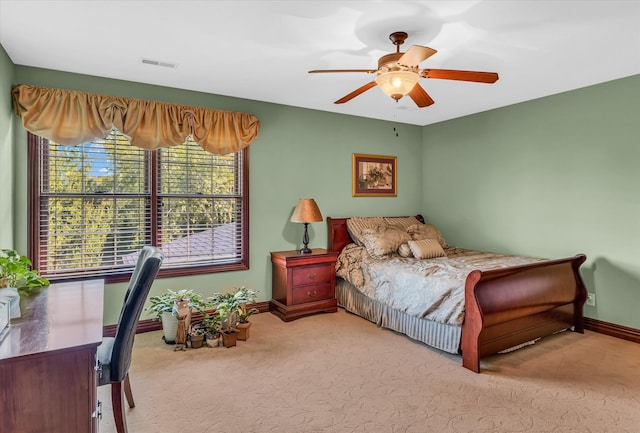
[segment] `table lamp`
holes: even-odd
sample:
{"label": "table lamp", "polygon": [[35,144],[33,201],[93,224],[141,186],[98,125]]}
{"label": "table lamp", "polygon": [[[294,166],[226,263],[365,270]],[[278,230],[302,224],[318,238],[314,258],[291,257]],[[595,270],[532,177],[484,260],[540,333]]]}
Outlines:
{"label": "table lamp", "polygon": [[321,222],[323,218],[319,209],[314,199],[308,198],[304,198],[299,200],[290,220],[292,222],[304,224],[303,248],[298,251],[302,254],[307,254],[312,252],[312,250],[308,248],[309,239],[308,232],[308,224],[312,222]]}

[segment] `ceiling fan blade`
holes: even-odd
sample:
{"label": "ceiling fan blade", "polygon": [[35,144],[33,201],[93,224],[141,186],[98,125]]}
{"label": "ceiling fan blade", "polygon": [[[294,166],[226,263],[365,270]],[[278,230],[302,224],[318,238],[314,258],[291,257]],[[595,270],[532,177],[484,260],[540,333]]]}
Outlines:
{"label": "ceiling fan blade", "polygon": [[335,102],[335,104],[341,104],[347,102],[355,97],[376,86],[377,85],[375,81],[373,81],[364,85],[343,97]]}
{"label": "ceiling fan blade", "polygon": [[437,52],[437,51],[431,48],[417,45],[414,45],[407,50],[398,61],[398,63],[405,66],[414,67]]}
{"label": "ceiling fan blade", "polygon": [[494,83],[499,79],[498,73],[492,72],[467,71],[457,70],[435,69],[424,69],[420,71],[420,75],[425,78],[430,78],[454,80],[487,83]]}
{"label": "ceiling fan blade", "polygon": [[413,88],[409,93],[410,98],[415,102],[417,106],[421,108],[426,107],[433,104],[434,100],[432,99],[420,84],[416,84]]}
{"label": "ceiling fan blade", "polygon": [[310,73],[334,73],[351,72],[372,73],[374,73],[378,71],[375,69],[335,69],[333,70],[312,70],[307,72]]}

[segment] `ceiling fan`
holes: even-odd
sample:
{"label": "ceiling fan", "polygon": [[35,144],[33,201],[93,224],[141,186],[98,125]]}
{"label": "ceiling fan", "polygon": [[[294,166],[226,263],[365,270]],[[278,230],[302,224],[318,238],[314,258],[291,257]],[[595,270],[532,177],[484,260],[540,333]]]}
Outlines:
{"label": "ceiling fan", "polygon": [[433,100],[418,82],[420,78],[431,78],[486,83],[493,83],[499,79],[498,74],[494,72],[486,72],[440,69],[419,69],[418,64],[438,52],[431,48],[417,45],[413,45],[404,53],[400,52],[400,47],[408,36],[407,32],[394,32],[388,37],[396,47],[396,52],[384,55],[378,59],[378,69],[350,69],[312,70],[307,72],[314,73],[359,72],[371,74],[377,73],[375,80],[364,85],[336,101],[335,104],[341,104],[350,100],[377,85],[388,95],[397,101],[407,94],[420,108],[434,104]]}

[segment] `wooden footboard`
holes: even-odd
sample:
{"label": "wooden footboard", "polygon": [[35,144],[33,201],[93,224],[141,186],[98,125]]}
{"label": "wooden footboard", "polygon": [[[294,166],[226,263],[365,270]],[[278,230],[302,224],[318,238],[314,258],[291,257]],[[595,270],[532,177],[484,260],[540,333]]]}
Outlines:
{"label": "wooden footboard", "polygon": [[480,371],[480,358],[552,333],[571,327],[577,332],[583,333],[583,307],[588,293],[578,270],[586,258],[583,254],[570,258],[542,262],[521,266],[483,272],[475,270],[468,275],[465,288],[465,317],[463,325],[461,347],[464,367],[476,372]]}

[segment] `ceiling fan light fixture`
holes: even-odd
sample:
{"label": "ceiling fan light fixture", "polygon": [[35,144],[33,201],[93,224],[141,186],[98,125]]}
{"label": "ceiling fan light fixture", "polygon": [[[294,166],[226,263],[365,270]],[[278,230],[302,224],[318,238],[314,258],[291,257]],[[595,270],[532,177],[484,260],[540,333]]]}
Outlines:
{"label": "ceiling fan light fixture", "polygon": [[420,77],[416,72],[397,70],[382,73],[377,76],[375,80],[376,84],[381,88],[383,92],[392,98],[397,101],[410,92],[418,82]]}

